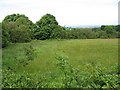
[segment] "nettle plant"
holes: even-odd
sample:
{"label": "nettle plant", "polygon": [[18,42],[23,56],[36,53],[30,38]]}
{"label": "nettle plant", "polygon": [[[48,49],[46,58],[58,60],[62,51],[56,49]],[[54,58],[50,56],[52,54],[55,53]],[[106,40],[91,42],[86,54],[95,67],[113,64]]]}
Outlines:
{"label": "nettle plant", "polygon": [[64,79],[63,77],[63,83],[65,88],[78,87],[79,87],[78,73],[80,71],[77,69],[72,67],[72,65],[70,65],[69,61],[68,63],[68,57],[67,56],[59,55],[61,56],[57,56],[56,59],[58,60],[57,65],[58,68],[62,71],[64,76],[63,75]]}
{"label": "nettle plant", "polygon": [[26,67],[29,63],[35,59],[36,54],[36,50],[32,45],[28,44],[24,46],[25,47],[21,49],[23,50],[22,56],[16,57],[15,55],[13,59],[14,59],[15,63],[13,66],[9,66],[8,69],[9,70],[11,70],[15,72],[18,68],[22,66],[22,67]]}
{"label": "nettle plant", "polygon": [[36,53],[34,52],[36,52],[35,48],[31,45],[28,45],[28,46],[24,48],[24,52],[26,57],[28,61],[30,61],[34,60]]}
{"label": "nettle plant", "polygon": [[70,87],[75,88],[118,88],[119,86],[118,78],[118,74],[115,72],[116,73],[112,73],[114,69],[112,71],[106,68],[99,64],[98,66],[98,64],[93,62],[91,63],[86,64],[86,68],[92,68],[92,71],[91,72],[87,71],[80,71],[77,67],[77,69],[72,66],[68,61],[69,61],[69,58],[68,57],[63,55],[60,55],[55,58],[58,60],[57,65],[58,68],[62,71],[63,75],[63,83],[65,88],[72,88]]}
{"label": "nettle plant", "polygon": [[[109,69],[105,67],[102,65],[98,64],[95,62],[86,63],[86,68],[85,70],[81,69],[79,71],[79,68],[75,68],[69,63],[69,59],[68,56],[63,55],[59,54],[56,57],[57,62],[56,65],[59,70],[58,70],[54,72],[49,71],[45,73],[38,72],[34,73],[29,73],[25,71],[24,72],[20,74],[16,74],[13,70],[3,70],[3,74],[2,87],[5,88],[14,88],[18,87],[29,88],[58,88],[56,87],[63,88],[95,88],[99,89],[104,88],[113,88],[115,89],[119,87],[118,74],[116,69],[117,65],[113,67],[109,67]],[[34,57],[35,52],[35,49],[31,46],[27,46],[25,50],[24,48],[24,53],[26,57],[25,62],[18,63],[18,67],[23,65],[25,68],[26,64],[27,63],[28,63],[33,60],[34,60],[35,56]],[[16,60],[21,60],[20,58]],[[17,70],[16,68],[15,70]]]}
{"label": "nettle plant", "polygon": [[36,54],[36,50],[32,45],[28,44],[26,45],[25,45],[23,49],[23,53],[24,57],[18,58],[17,58],[19,62],[18,64],[19,64],[25,67],[26,66],[32,61],[35,59]]}

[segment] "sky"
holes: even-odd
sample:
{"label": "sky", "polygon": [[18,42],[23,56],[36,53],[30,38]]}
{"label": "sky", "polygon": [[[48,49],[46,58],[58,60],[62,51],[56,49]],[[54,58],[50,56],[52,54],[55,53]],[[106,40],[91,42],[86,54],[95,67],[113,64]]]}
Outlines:
{"label": "sky", "polygon": [[31,20],[35,23],[37,21],[44,15],[48,13],[53,15],[55,16],[57,21],[58,21],[59,25],[64,26],[73,26],[90,25],[117,25],[118,23],[118,3],[120,0],[0,0],[0,14],[1,12],[0,19],[0,23],[5,17],[6,16],[12,14],[17,14],[17,13],[21,14],[25,14]]}

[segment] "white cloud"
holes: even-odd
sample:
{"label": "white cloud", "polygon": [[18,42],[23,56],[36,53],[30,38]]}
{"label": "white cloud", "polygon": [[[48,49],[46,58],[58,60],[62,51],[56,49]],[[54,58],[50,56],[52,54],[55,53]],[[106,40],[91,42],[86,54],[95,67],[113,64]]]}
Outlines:
{"label": "white cloud", "polygon": [[38,21],[44,14],[49,13],[53,14],[56,18],[60,25],[64,26],[65,25],[93,25],[110,24],[116,24],[118,23],[117,18],[118,20],[118,8],[117,4],[119,0],[18,0],[1,0],[0,3],[0,13],[3,15],[0,15],[0,21],[2,21],[6,15],[7,15],[15,13],[25,14],[27,16],[34,22]]}

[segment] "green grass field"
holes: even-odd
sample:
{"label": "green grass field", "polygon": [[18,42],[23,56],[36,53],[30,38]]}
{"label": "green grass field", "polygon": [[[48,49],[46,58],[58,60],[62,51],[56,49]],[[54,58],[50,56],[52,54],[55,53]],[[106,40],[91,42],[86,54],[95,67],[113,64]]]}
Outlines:
{"label": "green grass field", "polygon": [[34,60],[29,63],[26,67],[19,66],[18,70],[17,68],[17,73],[20,73],[24,71],[30,72],[32,73],[40,71],[41,72],[54,71],[56,68],[56,60],[55,58],[57,54],[61,54],[69,57],[69,62],[75,67],[81,69],[79,70],[84,70],[85,66],[89,63],[100,64],[108,68],[110,67],[108,66],[113,66],[117,64],[118,60],[118,40],[116,39],[81,39],[77,39],[75,40],[44,40],[46,41],[39,40],[33,41],[29,43],[22,43],[12,44],[6,48],[3,49],[3,61],[2,59],[3,64],[3,68],[9,67],[16,67],[17,62],[18,61],[14,59],[17,57],[18,58],[24,58],[23,52],[24,50],[23,46],[24,47],[30,44],[31,45],[36,49],[36,55]]}
{"label": "green grass field", "polygon": [[[57,87],[62,88],[67,87],[72,87],[77,88],[75,87],[86,88],[114,88],[118,87],[118,76],[117,72],[118,62],[118,40],[116,39],[76,39],[72,40],[35,40],[31,42],[27,43],[16,43],[10,45],[2,50],[2,69],[3,78],[2,83],[3,81],[2,87],[13,88],[17,88],[15,87],[22,88],[20,87],[27,88],[39,88],[37,87],[46,88],[55,88]],[[64,56],[63,57],[62,59],[57,59],[55,58],[60,56]],[[67,65],[65,57],[69,58],[66,60],[70,63],[70,67],[68,63]],[[31,57],[34,57],[32,61],[32,59],[28,62],[28,57],[33,58]],[[24,61],[28,63],[25,67],[24,65]],[[28,53],[32,51],[35,50],[33,54]],[[59,66],[57,65],[59,60]],[[30,46],[34,48],[29,48]],[[26,54],[25,52],[27,52],[27,56]]]}

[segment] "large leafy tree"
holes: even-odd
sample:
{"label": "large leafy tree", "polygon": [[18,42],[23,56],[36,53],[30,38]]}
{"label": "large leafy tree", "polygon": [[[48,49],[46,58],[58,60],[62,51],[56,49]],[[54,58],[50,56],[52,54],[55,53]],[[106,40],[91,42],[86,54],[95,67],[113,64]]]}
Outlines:
{"label": "large leafy tree", "polygon": [[14,14],[6,16],[2,23],[2,28],[5,33],[7,31],[9,33],[10,39],[12,42],[27,42],[31,40],[33,34],[32,33],[33,28],[34,24],[33,25],[32,21],[28,20],[30,19],[24,15],[17,14]]}
{"label": "large leafy tree", "polygon": [[52,31],[50,38],[55,39],[61,39],[65,38],[65,32],[64,28],[59,25],[57,25]]}
{"label": "large leafy tree", "polygon": [[44,15],[37,23],[36,21],[36,29],[34,33],[35,37],[35,38],[43,40],[48,39],[50,39],[51,34],[53,33],[51,32],[55,29],[58,24],[58,22],[57,22],[55,17],[54,16],[50,14],[48,14]]}

